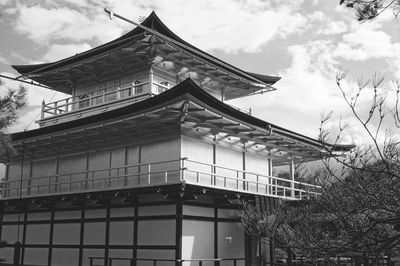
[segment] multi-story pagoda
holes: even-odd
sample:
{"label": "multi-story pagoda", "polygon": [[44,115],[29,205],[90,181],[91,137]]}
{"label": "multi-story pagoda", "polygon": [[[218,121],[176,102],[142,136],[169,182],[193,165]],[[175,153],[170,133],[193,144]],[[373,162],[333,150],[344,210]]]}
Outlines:
{"label": "multi-story pagoda", "polygon": [[[70,98],[50,103],[43,103],[40,128],[12,134],[12,140],[18,153],[0,159],[6,166],[6,179],[1,200],[0,239],[9,243],[0,253],[7,264],[13,261],[15,243],[21,242],[21,264],[26,265],[90,265],[90,257],[105,257],[184,260],[214,258],[254,258],[256,253],[255,241],[245,234],[240,221],[241,200],[258,200],[264,205],[272,204],[277,200],[299,200],[313,192],[314,186],[298,182],[294,178],[294,163],[318,160],[329,145],[261,120],[225,103],[227,100],[270,91],[280,78],[247,72],[225,63],[182,40],[166,27],[153,12],[142,24],[120,38],[90,50],[56,62],[37,65],[19,65],[13,66],[23,77],[32,79],[57,91],[70,94]],[[291,175],[290,180],[272,176],[272,167],[287,165]],[[146,261],[116,261],[112,265],[146,265]],[[244,260],[240,259],[234,262],[244,266]],[[345,146],[334,146],[339,150],[347,150]],[[161,264],[174,265],[176,261],[165,262]],[[235,265],[228,259],[224,264]]]}

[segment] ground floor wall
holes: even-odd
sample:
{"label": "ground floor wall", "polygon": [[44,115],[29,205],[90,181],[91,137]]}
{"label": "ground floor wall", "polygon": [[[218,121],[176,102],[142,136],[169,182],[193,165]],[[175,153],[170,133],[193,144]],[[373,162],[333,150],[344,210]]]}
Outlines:
{"label": "ground floor wall", "polygon": [[[84,266],[89,265],[89,257],[147,258],[152,259],[194,259],[217,258],[241,258],[252,256],[255,252],[251,250],[252,242],[245,234],[240,219],[241,213],[237,206],[218,205],[213,197],[204,197],[200,200],[169,200],[159,194],[142,196],[138,198],[137,202],[96,204],[88,206],[67,206],[63,208],[34,210],[15,212],[5,212],[1,213],[0,232],[0,239],[8,242],[7,246],[0,250],[0,255],[4,263],[12,263],[14,252],[14,243],[19,240],[22,244],[22,259],[23,265],[45,265],[60,266],[75,265]],[[129,265],[129,262],[114,262],[112,266]],[[198,265],[198,262],[187,262],[182,265]],[[152,262],[142,262],[138,265],[152,265]],[[176,265],[172,262],[166,262],[159,265]],[[237,265],[245,265],[242,261]],[[221,266],[229,264],[222,262]],[[212,263],[203,263],[204,266]]]}

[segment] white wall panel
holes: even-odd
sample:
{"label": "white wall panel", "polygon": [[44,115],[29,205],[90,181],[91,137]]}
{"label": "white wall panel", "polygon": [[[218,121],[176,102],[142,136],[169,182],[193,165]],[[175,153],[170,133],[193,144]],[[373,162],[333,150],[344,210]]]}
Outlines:
{"label": "white wall panel", "polygon": [[[212,176],[211,177],[212,168],[209,164],[213,164],[213,145],[204,141],[186,136],[181,136],[181,156],[188,158],[190,161],[185,161],[185,166],[190,170],[185,172],[185,179],[188,181],[210,185]],[[201,162],[209,165],[204,165],[192,162],[191,161]]]}
{"label": "white wall panel", "polygon": [[125,176],[125,170],[127,173],[127,168],[124,168],[125,164],[125,160],[126,150],[125,148],[117,148],[111,150],[111,168],[113,168],[110,172],[110,176],[112,177],[111,184],[112,187],[119,187],[123,186],[127,184],[127,179]]}
{"label": "white wall panel", "polygon": [[[209,221],[205,221],[183,220],[182,237],[182,259],[193,259],[214,258],[214,222]],[[199,264],[195,261],[196,262],[188,262],[182,265],[189,266],[196,266]],[[210,262],[204,262],[203,265],[206,266],[210,266],[214,264]]]}
{"label": "white wall panel", "polygon": [[[156,174],[151,174],[150,178],[151,180],[151,184],[161,183],[165,183],[165,172],[167,172],[168,182],[174,182],[178,180],[179,175],[179,151],[178,138],[173,138],[175,139],[164,140],[146,144],[143,144],[141,150],[141,164],[151,163],[150,171]],[[148,174],[142,174],[140,180],[140,184],[148,184]],[[144,165],[141,169],[141,173],[148,173],[148,166]],[[162,162],[164,161],[173,161],[167,163],[155,164],[155,162]]]}
{"label": "white wall panel", "polygon": [[89,171],[94,171],[95,169],[95,172],[93,172],[89,173],[88,179],[90,179],[89,186],[91,188],[95,188],[100,189],[108,186],[109,181],[108,177],[110,176],[110,171],[108,170],[110,163],[110,151],[106,150],[105,151],[101,151],[93,152],[89,154]]}
{"label": "white wall panel", "polygon": [[[246,152],[246,171],[254,173],[254,174],[246,174],[246,180],[255,181],[257,180],[257,176],[256,174],[260,174],[266,176],[268,176],[268,158],[264,155],[253,152]],[[258,189],[254,183],[249,183],[249,190],[254,192]],[[260,176],[258,176],[259,182],[262,183],[268,183],[268,178]],[[263,186],[259,186],[259,190],[265,189],[265,187]]]}
{"label": "white wall panel", "polygon": [[[241,183],[236,180],[237,177],[242,178],[242,173],[234,170],[243,170],[243,158],[242,151],[237,149],[233,149],[233,148],[220,145],[217,145],[216,150],[216,163],[218,167],[216,169],[216,180],[215,182],[217,186],[225,187],[230,188],[236,188],[240,187]],[[228,168],[230,169],[223,169]],[[233,178],[235,179],[228,179]]]}
{"label": "white wall panel", "polygon": [[[84,184],[83,180],[85,180],[87,174],[82,172],[86,171],[86,160],[87,154],[78,154],[59,158],[59,172],[60,176],[57,181],[64,184],[59,184],[59,191],[64,192],[69,191],[70,187],[72,191],[78,191]],[[71,181],[71,185],[69,184]]]}
{"label": "white wall panel", "polygon": [[32,162],[32,172],[31,191],[31,195],[47,193],[47,192],[51,191],[50,183],[53,183],[55,178],[56,172],[56,160],[54,157],[53,159],[39,160]]}

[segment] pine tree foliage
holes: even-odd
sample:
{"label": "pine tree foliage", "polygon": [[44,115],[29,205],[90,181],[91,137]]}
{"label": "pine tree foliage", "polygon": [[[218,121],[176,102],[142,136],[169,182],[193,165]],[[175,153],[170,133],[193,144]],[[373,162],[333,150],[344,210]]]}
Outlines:
{"label": "pine tree foliage", "polygon": [[354,10],[357,20],[361,22],[373,20],[382,13],[386,11],[391,11],[396,18],[400,11],[400,0],[340,0],[339,4]]}
{"label": "pine tree foliage", "polygon": [[26,102],[26,91],[25,87],[21,86],[17,89],[4,88],[3,84],[0,79],[0,89],[3,94],[4,95],[0,95],[0,156],[4,157],[14,153],[9,137],[4,132],[8,127],[16,122],[18,117],[18,112],[25,106]]}

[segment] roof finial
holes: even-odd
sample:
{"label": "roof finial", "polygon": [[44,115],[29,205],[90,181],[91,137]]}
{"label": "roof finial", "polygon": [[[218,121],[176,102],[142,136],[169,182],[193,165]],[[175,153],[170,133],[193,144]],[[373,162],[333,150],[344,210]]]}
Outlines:
{"label": "roof finial", "polygon": [[104,12],[108,13],[109,15],[110,20],[112,20],[114,16],[114,14],[110,9],[106,8],[104,8]]}

